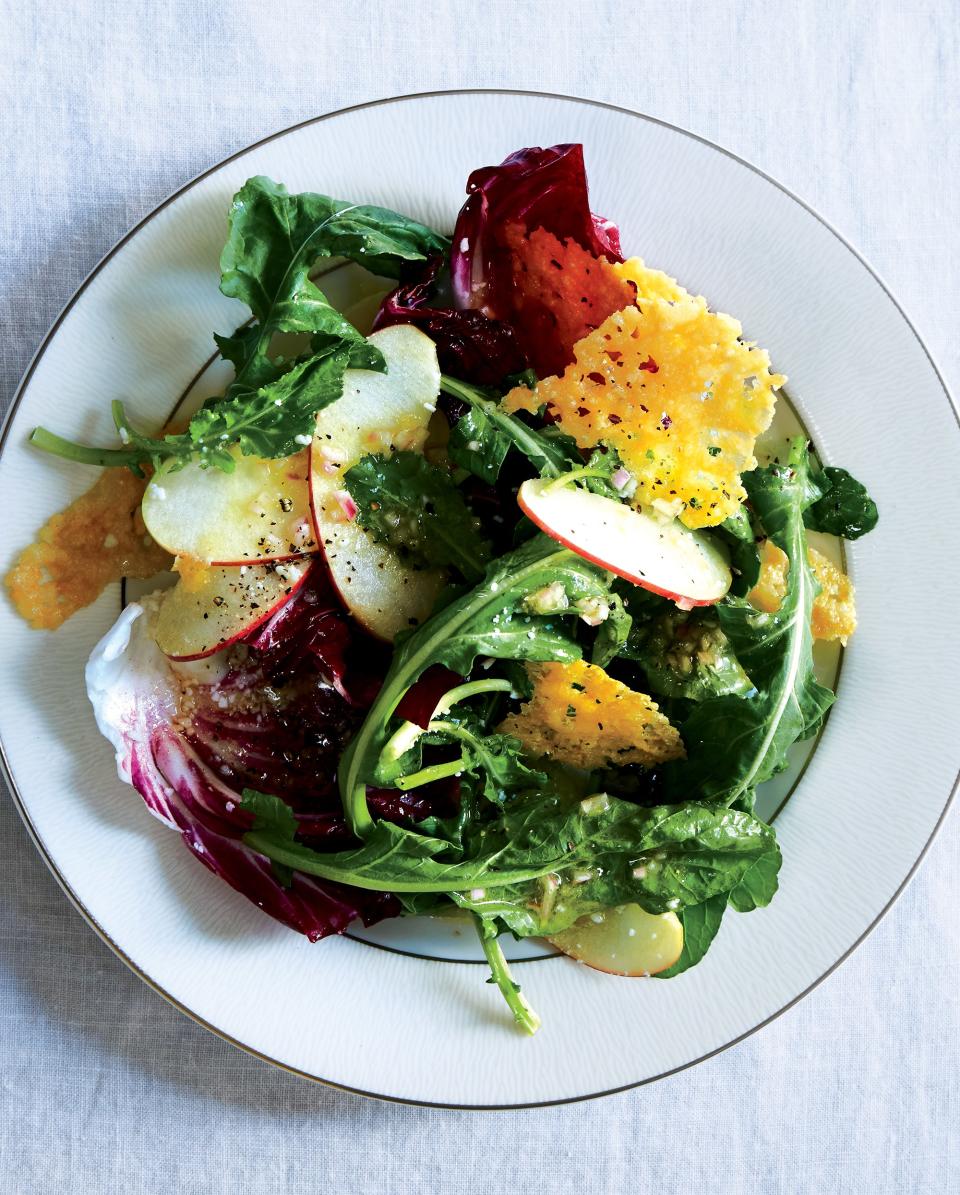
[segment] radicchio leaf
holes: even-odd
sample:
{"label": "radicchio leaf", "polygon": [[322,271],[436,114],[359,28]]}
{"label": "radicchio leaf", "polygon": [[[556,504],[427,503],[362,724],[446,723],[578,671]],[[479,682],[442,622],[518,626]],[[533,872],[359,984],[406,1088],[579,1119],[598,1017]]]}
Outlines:
{"label": "radicchio leaf", "polygon": [[545,149],[529,147],[510,155],[501,165],[474,170],[467,183],[468,198],[458,217],[451,250],[451,278],[457,307],[474,310],[512,325],[523,350],[539,377],[558,372],[572,359],[571,346],[558,328],[557,319],[541,293],[527,294],[523,255],[529,234],[540,228],[562,242],[574,242],[591,257],[622,261],[618,230],[611,222],[590,212],[582,145],[566,144]]}
{"label": "radicchio leaf", "polygon": [[508,375],[524,370],[528,363],[510,324],[490,318],[479,310],[461,310],[435,306],[438,276],[443,258],[434,255],[416,280],[404,283],[385,297],[373,323],[373,331],[395,324],[408,323],[417,326],[435,342],[442,372],[481,385],[495,385]]}
{"label": "radicchio leaf", "polygon": [[[242,790],[252,783],[285,799],[294,811],[299,839],[319,850],[342,849],[354,844],[333,784],[336,762],[363,713],[338,691],[358,692],[350,668],[339,672],[339,689],[333,686],[325,669],[348,659],[350,650],[341,637],[337,650],[322,643],[322,628],[330,629],[329,610],[323,609],[321,569],[312,590],[317,599],[298,612],[290,602],[287,618],[270,622],[254,636],[244,660],[218,668],[215,657],[198,665],[172,665],[156,646],[152,632],[160,597],[129,605],[93,653],[87,669],[87,685],[101,731],[116,747],[119,775],[138,790],[151,812],[180,833],[186,845],[202,863],[270,915],[313,940],[343,930],[357,917],[368,924],[401,911],[395,897],[280,871],[241,840],[253,822],[241,805]],[[451,808],[451,792],[429,793],[426,788],[415,793],[371,790],[368,798],[378,817],[388,820],[416,819]]]}
{"label": "radicchio leaf", "polygon": [[512,280],[512,269],[504,276],[502,229],[509,224],[521,224],[527,232],[540,227],[562,239],[573,239],[594,256],[622,261],[618,228],[608,220],[590,212],[582,144],[561,144],[545,149],[534,147],[515,151],[498,166],[485,167],[472,171],[467,183],[468,198],[458,216],[451,251],[451,277],[458,307],[479,309],[495,316],[504,299],[497,292],[499,284]]}

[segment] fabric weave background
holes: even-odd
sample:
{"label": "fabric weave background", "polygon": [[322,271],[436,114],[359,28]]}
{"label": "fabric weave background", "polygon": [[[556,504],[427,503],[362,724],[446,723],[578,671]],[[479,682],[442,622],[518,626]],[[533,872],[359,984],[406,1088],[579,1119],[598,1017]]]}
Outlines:
{"label": "fabric weave background", "polygon": [[[163,197],[221,157],[283,126],[347,104],[413,91],[476,85],[553,90],[635,107],[711,138],[763,168],[811,203],[870,259],[916,323],[954,391],[960,391],[960,87],[960,15],[951,0],[776,4],[771,0],[653,3],[498,0],[317,0],[312,5],[128,0],[0,0],[0,328],[0,392],[4,405],[59,308],[104,252]],[[672,1079],[615,1098],[563,1108],[498,1114],[444,1112],[377,1104],[310,1085],[251,1059],[192,1024],[126,970],[72,909],[36,854],[11,802],[0,793],[0,1189],[11,1194],[363,1192],[367,1195],[536,1191],[874,1192],[960,1191],[960,867],[960,817],[951,817],[910,889],[865,945],[807,1000],[741,1046]],[[949,649],[953,611],[917,610]],[[921,501],[923,461],[903,461],[905,496]]]}

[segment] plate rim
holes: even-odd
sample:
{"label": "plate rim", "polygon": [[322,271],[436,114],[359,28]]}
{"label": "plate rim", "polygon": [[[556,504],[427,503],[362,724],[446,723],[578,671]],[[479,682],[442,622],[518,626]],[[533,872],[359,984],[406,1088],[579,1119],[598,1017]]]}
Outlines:
{"label": "plate rim", "polygon": [[[886,281],[857,248],[819,211],[783,183],[746,158],[712,140],[672,122],[623,105],[563,93],[530,89],[480,87],[427,90],[365,101],[306,118],[249,143],[213,163],[168,194],[129,229],[99,259],[76,287],[42,338],[17,385],[0,427],[0,459],[5,449],[12,423],[40,361],[63,323],[100,271],[153,219],[193,187],[228,164],[265,145],[304,128],[354,112],[412,101],[456,96],[503,95],[563,101],[615,112],[670,130],[709,148],[755,173],[814,217],[866,270],[887,297],[926,357],[960,430],[960,410],[929,347]],[[794,1007],[845,963],[879,925],[908,887],[942,828],[960,787],[959,770],[930,834],[897,889],[858,938],[822,974],[779,1009],[734,1038],[687,1062],[637,1081],[594,1092],[546,1100],[500,1103],[451,1103],[407,1098],[361,1089],[305,1071],[267,1055],[211,1024],[162,988],[124,952],[86,908],[61,873],[38,834],[21,795],[0,736],[0,771],[31,841],[64,894],[89,927],[138,978],[191,1021],[236,1048],[280,1070],[337,1091],[394,1104],[458,1111],[505,1111],[560,1106],[615,1095],[657,1082],[707,1061],[746,1040]],[[457,965],[459,960],[433,960],[441,963]]]}

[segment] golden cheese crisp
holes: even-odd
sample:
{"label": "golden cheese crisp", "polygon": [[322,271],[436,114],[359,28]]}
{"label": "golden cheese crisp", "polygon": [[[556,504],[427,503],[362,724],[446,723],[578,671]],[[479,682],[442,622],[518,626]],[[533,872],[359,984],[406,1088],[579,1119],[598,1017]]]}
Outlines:
{"label": "golden cheese crisp", "polygon": [[572,359],[574,343],[596,328],[612,313],[634,302],[636,291],[634,281],[603,258],[598,259],[572,239],[563,241],[541,227],[528,234],[520,223],[505,228],[504,239],[510,253],[513,272],[515,315],[532,350],[533,362],[540,372],[551,373],[561,369]]}
{"label": "golden cheese crisp", "polygon": [[[810,547],[808,558],[821,590],[814,600],[811,622],[811,627],[815,640],[840,640],[843,645],[856,628],[855,590],[850,578],[824,555]],[[757,583],[748,596],[751,603],[760,610],[771,613],[778,609],[786,593],[789,559],[781,548],[768,539],[761,548],[761,570]]]}
{"label": "golden cheese crisp", "polygon": [[688,292],[674,279],[665,272],[648,267],[640,257],[634,257],[622,263],[611,263],[604,260],[602,266],[605,273],[613,275],[634,287],[636,302],[642,305],[643,301],[658,298],[671,302],[690,297]]}
{"label": "golden cheese crisp", "polygon": [[563,764],[586,769],[634,763],[650,766],[685,756],[681,737],[648,695],[634,691],[608,675],[602,668],[578,660],[569,664],[551,663],[527,665],[535,691],[519,713],[504,720],[498,730],[519,738],[529,753],[547,756]]}
{"label": "golden cheese crisp", "polygon": [[[536,411],[543,403],[580,448],[591,448],[602,442],[615,448],[637,483],[635,501],[676,515],[690,528],[716,525],[735,512],[745,495],[739,474],[755,468],[754,441],[772,422],[776,390],[786,379],[772,372],[766,352],[740,340],[741,324],[730,316],[711,312],[704,299],[678,291],[674,299],[653,295],[612,315],[574,345],[575,361],[559,376],[545,378],[532,390],[518,386],[502,400],[507,411]],[[650,270],[648,283],[667,291],[670,280]]]}
{"label": "golden cheese crisp", "polygon": [[843,645],[856,629],[857,623],[855,603],[855,589],[849,577],[826,557],[812,547],[809,551],[809,560],[821,589],[814,603],[812,614],[812,629],[815,638],[823,640],[840,640]]}
{"label": "golden cheese crisp", "polygon": [[21,553],[4,580],[17,612],[36,629],[54,630],[79,609],[93,602],[108,585],[124,577],[147,578],[169,567],[171,557],[147,533],[139,510],[146,482],[125,469],[106,469],[91,488],[63,511],[52,516],[38,533],[36,541]]}

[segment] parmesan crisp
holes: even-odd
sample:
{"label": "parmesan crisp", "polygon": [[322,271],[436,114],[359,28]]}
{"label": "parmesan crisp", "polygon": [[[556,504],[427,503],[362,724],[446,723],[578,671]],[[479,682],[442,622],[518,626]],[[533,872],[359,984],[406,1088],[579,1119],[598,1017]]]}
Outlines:
{"label": "parmesan crisp", "polygon": [[561,375],[542,379],[533,390],[518,386],[503,399],[505,409],[535,412],[543,405],[582,449],[604,443],[614,448],[638,484],[634,501],[674,512],[691,528],[717,525],[736,511],[745,496],[739,475],[756,467],[755,441],[772,421],[777,390],[786,378],[772,372],[767,352],[741,340],[741,325],[732,317],[710,311],[704,299],[690,295],[667,276],[635,259],[618,266],[603,262],[601,268],[636,286],[638,305],[616,311],[574,345],[574,360]]}
{"label": "parmesan crisp", "polygon": [[[856,629],[855,589],[849,577],[823,554],[810,547],[807,557],[821,590],[813,602],[811,627],[814,638],[820,640],[839,640],[843,645]],[[747,597],[757,609],[770,613],[778,610],[786,592],[789,567],[789,559],[784,551],[771,540],[767,539],[761,549],[761,570],[757,583]]]}
{"label": "parmesan crisp", "polygon": [[535,690],[520,712],[504,720],[498,730],[519,738],[527,751],[536,756],[547,756],[563,764],[586,769],[635,763],[650,766],[685,756],[681,737],[648,695],[634,691],[608,675],[602,668],[578,660],[569,664],[555,663],[533,664],[527,666]]}

